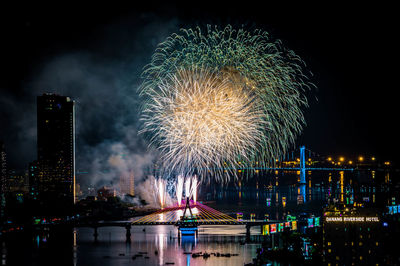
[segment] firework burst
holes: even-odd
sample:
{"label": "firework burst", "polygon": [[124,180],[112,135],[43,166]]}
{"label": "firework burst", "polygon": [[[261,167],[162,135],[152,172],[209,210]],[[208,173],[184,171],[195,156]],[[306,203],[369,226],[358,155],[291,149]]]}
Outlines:
{"label": "firework burst", "polygon": [[142,115],[143,127],[142,133],[149,134],[151,142],[161,152],[164,169],[170,173],[192,176],[197,173],[201,179],[210,173],[219,180],[237,175],[236,167],[252,166],[257,162],[258,167],[269,166],[280,156],[284,154],[293,143],[305,124],[302,108],[308,105],[304,92],[309,86],[304,71],[304,64],[294,52],[283,48],[280,42],[271,40],[267,33],[259,30],[248,32],[242,29],[236,31],[229,26],[222,30],[208,27],[204,34],[200,29],[182,30],[181,35],[174,34],[160,44],[143,73],[144,82],[140,88],[140,93],[145,99]]}

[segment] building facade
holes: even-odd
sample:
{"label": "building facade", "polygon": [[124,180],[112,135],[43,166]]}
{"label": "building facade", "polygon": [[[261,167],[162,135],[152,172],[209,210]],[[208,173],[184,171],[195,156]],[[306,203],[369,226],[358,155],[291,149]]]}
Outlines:
{"label": "building facade", "polygon": [[61,96],[54,94],[45,94],[37,97],[37,161],[30,165],[31,192],[41,203],[41,208],[49,211],[49,214],[64,214],[70,211],[75,201],[75,110],[74,102],[69,97]]}
{"label": "building facade", "polygon": [[4,209],[5,211],[5,201],[6,183],[7,175],[6,158],[6,154],[5,150],[4,143],[0,141],[0,221],[4,219],[5,214]]}
{"label": "building facade", "polygon": [[337,204],[329,207],[324,210],[323,230],[323,256],[325,265],[384,265],[384,245],[383,241],[385,232],[381,222],[381,218],[375,210],[359,207],[352,205]]}
{"label": "building facade", "polygon": [[128,194],[129,195],[134,196],[134,175],[133,171],[131,171],[128,173],[120,176],[120,191],[122,195]]}

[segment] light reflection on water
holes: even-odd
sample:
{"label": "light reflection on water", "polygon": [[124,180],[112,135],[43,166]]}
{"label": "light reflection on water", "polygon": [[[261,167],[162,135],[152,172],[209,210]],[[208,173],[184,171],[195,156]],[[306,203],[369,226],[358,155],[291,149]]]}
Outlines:
{"label": "light reflection on water", "polygon": [[[13,242],[1,243],[2,262],[17,261],[8,265],[59,265],[59,261],[67,261],[68,265],[100,265],[104,266],[119,265],[165,265],[169,262],[173,262],[177,265],[241,265],[251,262],[256,255],[256,249],[261,245],[257,244],[243,244],[245,237],[245,226],[203,226],[199,226],[199,238],[182,238],[180,242],[177,237],[177,228],[173,226],[133,226],[131,230],[131,243],[126,243],[126,233],[125,228],[120,227],[98,228],[98,243],[94,243],[93,228],[82,228],[76,229],[76,233],[71,232],[62,239],[58,236],[53,238],[47,231],[34,236],[28,235],[28,239],[24,239]],[[399,174],[393,175],[387,172],[378,171],[348,172],[317,172],[307,173],[305,185],[299,186],[297,173],[292,174],[282,173],[240,183],[240,187],[204,186],[199,193],[200,198],[206,205],[236,218],[236,213],[243,213],[243,219],[248,220],[252,212],[258,220],[268,216],[272,219],[282,219],[285,213],[295,214],[304,212],[319,215],[329,198],[333,198],[350,203],[354,200],[370,202],[384,207],[388,196],[399,180]],[[240,255],[228,258],[210,256],[207,260],[202,257],[194,258],[184,252],[214,252],[236,254]],[[254,227],[251,231],[251,235],[260,235],[260,228]],[[183,210],[178,210],[173,214],[178,218],[183,215]],[[140,252],[148,252],[139,257],[131,259]],[[161,219],[169,219],[166,212]],[[34,248],[27,246],[32,242]],[[278,180],[278,186],[274,186]]]}
{"label": "light reflection on water", "polygon": [[[199,226],[199,239],[192,237],[184,237],[179,241],[177,237],[177,228],[173,226],[141,226],[132,228],[132,241],[129,245],[125,243],[125,228],[99,228],[99,244],[93,244],[93,229],[85,228],[79,229],[77,235],[77,265],[97,264],[106,265],[164,265],[169,262],[173,262],[177,265],[243,265],[251,262],[256,255],[256,249],[261,245],[257,244],[242,244],[245,237],[245,226],[232,226]],[[389,174],[381,172],[377,173],[363,172],[337,172],[307,172],[304,185],[299,186],[297,173],[293,174],[281,173],[257,180],[246,182],[239,182],[239,187],[203,187],[199,194],[201,200],[209,201],[205,204],[235,218],[237,212],[242,212],[245,219],[249,219],[250,213],[255,213],[257,219],[263,219],[266,215],[272,219],[282,219],[285,213],[297,214],[303,212],[320,215],[322,208],[331,197],[343,201],[369,197],[372,202],[384,200],[388,190]],[[228,258],[211,256],[207,259],[200,258],[194,258],[187,252],[214,252],[236,254],[240,255]],[[251,235],[260,235],[260,229],[256,227],[251,229]],[[131,258],[139,252],[147,252],[143,257]],[[184,214],[182,209],[174,213],[177,218]],[[381,183],[376,183],[377,179],[382,179]]]}
{"label": "light reflection on water", "polygon": [[[174,226],[134,226],[131,230],[132,234],[131,239],[131,243],[125,243],[125,229],[117,227],[99,228],[99,232],[98,243],[94,243],[93,236],[93,229],[87,228],[81,228],[77,229],[77,244],[78,248],[77,257],[77,265],[138,265],[165,265],[169,262],[174,262],[174,265],[243,265],[251,262],[256,255],[256,249],[261,245],[257,244],[244,244],[245,232],[244,226],[201,226],[199,229],[199,238],[191,237],[184,237],[179,241],[177,237],[177,228]],[[239,256],[223,257],[217,257],[211,256],[205,260],[203,257],[194,258],[189,254],[184,254],[192,252],[225,253],[236,254]],[[255,229],[251,231],[253,235],[259,234],[260,230]],[[131,259],[141,251],[144,256]]]}

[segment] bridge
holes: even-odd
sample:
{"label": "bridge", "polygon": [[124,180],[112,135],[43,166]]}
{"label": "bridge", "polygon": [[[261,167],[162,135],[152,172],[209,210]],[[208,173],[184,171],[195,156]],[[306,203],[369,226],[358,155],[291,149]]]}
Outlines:
{"label": "bridge", "polygon": [[[107,222],[85,223],[80,222],[72,224],[75,227],[89,227],[94,228],[95,232],[94,233],[95,240],[97,240],[98,233],[97,229],[100,227],[113,226],[124,227],[126,230],[127,241],[130,241],[131,233],[130,231],[132,226],[172,225],[180,228],[183,224],[181,219],[186,216],[185,215],[187,208],[195,218],[196,232],[197,234],[197,226],[208,225],[240,225],[246,227],[246,238],[250,238],[250,228],[256,226],[261,226],[261,231],[267,225],[286,223],[286,221],[240,220],[235,219],[227,215],[201,203],[187,200],[185,205],[179,204],[166,208],[161,209],[156,212],[137,219],[131,222]],[[311,158],[312,151],[306,149],[304,145],[300,149],[299,167],[240,167],[236,169],[267,170],[292,170],[300,171],[300,178],[299,182],[302,195],[305,194],[306,175],[306,171],[314,170],[345,171],[353,171],[353,168],[323,168],[307,167],[306,152],[308,152]],[[292,151],[292,160],[294,160],[294,154]],[[84,174],[88,172],[76,173],[79,174]],[[287,160],[289,160],[289,153],[287,156]]]}
{"label": "bridge", "polygon": [[[131,242],[131,230],[132,226],[145,226],[172,225],[178,227],[178,238],[181,238],[181,227],[184,227],[185,223],[182,219],[186,216],[185,213],[189,210],[191,215],[194,217],[195,230],[196,237],[198,234],[197,227],[205,225],[231,225],[244,226],[246,230],[246,240],[250,241],[250,229],[253,227],[260,226],[261,232],[265,232],[265,225],[273,225],[287,223],[287,221],[273,220],[266,221],[262,220],[241,220],[235,219],[230,216],[201,203],[186,199],[186,204],[176,204],[173,206],[161,209],[151,214],[137,218],[133,221],[93,222],[83,222],[77,221],[68,223],[68,225],[76,228],[83,227],[93,228],[94,230],[93,236],[96,243],[98,239],[98,228],[103,227],[122,227],[126,229],[126,241]],[[47,225],[38,225],[42,227]]]}
{"label": "bridge", "polygon": [[[354,168],[338,167],[311,167],[307,166],[306,153],[308,153],[308,158],[315,156],[321,157],[322,156],[308,149],[307,150],[305,146],[301,146],[300,148],[293,151],[289,152],[284,156],[282,156],[276,161],[283,162],[292,160],[293,161],[298,158],[295,158],[294,154],[300,152],[299,163],[299,167],[281,167],[283,166],[275,167],[263,167],[251,166],[247,167],[243,166],[239,167],[227,167],[223,169],[238,170],[288,170],[292,170],[300,171],[301,175],[300,184],[305,184],[305,171],[354,171]],[[90,174],[89,172],[85,171],[77,171],[76,175]],[[109,173],[109,169],[101,172],[104,173]],[[151,170],[157,172],[157,169]],[[125,156],[124,154],[120,156]],[[154,174],[153,172],[150,174]]]}

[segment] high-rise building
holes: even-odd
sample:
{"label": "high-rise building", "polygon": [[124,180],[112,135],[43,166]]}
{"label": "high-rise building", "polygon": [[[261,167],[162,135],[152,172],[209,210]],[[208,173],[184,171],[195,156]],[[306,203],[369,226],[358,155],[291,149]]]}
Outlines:
{"label": "high-rise building", "polygon": [[5,150],[4,143],[0,141],[0,219],[1,221],[4,217],[5,213],[4,214],[5,206],[5,191],[7,174],[6,163],[6,154]]}
{"label": "high-rise building", "polygon": [[384,265],[384,252],[385,248],[384,243],[385,228],[376,209],[354,207],[354,205],[335,204],[330,206],[324,210],[323,231],[323,254],[325,265]]}
{"label": "high-rise building", "polygon": [[133,171],[130,171],[130,172],[120,177],[120,190],[121,194],[128,194],[132,196],[134,196],[134,175]]}
{"label": "high-rise building", "polygon": [[54,94],[44,94],[37,97],[37,162],[33,165],[37,167],[33,177],[32,187],[38,192],[38,197],[44,207],[52,213],[61,213],[55,210],[70,210],[75,201],[75,119],[74,102],[69,97],[61,96]]}

